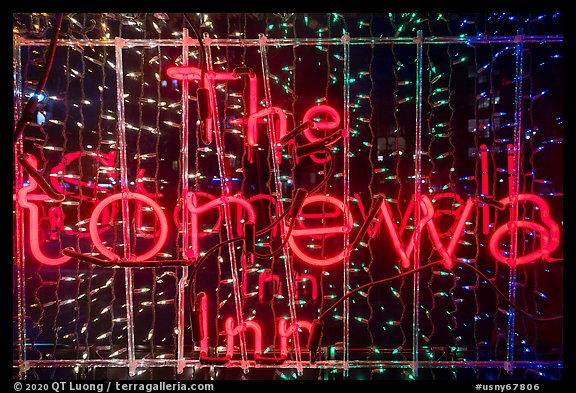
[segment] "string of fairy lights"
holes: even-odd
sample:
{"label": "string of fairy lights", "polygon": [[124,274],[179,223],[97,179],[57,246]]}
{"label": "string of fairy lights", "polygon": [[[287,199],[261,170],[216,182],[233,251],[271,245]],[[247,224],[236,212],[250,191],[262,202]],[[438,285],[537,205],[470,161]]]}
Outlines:
{"label": "string of fairy lights", "polygon": [[[386,192],[386,195],[398,196],[388,202],[394,205],[393,209],[401,216],[400,202],[403,197],[403,191],[404,185],[401,180],[400,169],[402,157],[404,150],[400,145],[400,134],[407,131],[401,129],[401,121],[398,117],[401,111],[405,111],[408,105],[404,105],[414,98],[415,94],[414,84],[413,80],[414,70],[409,74],[404,64],[398,56],[397,47],[393,45],[391,49],[394,61],[393,72],[395,80],[395,89],[393,90],[394,108],[394,149],[388,156],[392,158],[393,164],[393,172],[384,179],[393,183],[391,192]],[[407,285],[406,279],[402,278],[401,283],[390,285],[390,291],[393,296],[397,298],[396,302],[400,301],[401,313],[398,317],[397,313],[386,322],[389,328],[391,327],[392,331],[399,329],[401,338],[401,342],[396,341],[391,355],[399,355],[395,358],[406,361],[408,357],[403,349],[407,346],[408,337],[403,322],[407,316],[409,310],[402,295]],[[390,21],[394,29],[400,33],[404,30],[405,24],[395,19],[397,18],[390,17]],[[394,273],[400,272],[400,268],[397,263],[394,267]],[[408,55],[411,59],[414,54]]]}
{"label": "string of fairy lights", "polygon": [[[313,105],[331,105],[343,115],[343,93],[347,81],[350,94],[350,164],[353,176],[365,170],[366,176],[352,180],[349,204],[354,218],[351,240],[376,194],[383,192],[406,242],[415,229],[412,217],[403,219],[414,189],[413,146],[415,99],[414,45],[351,45],[349,81],[344,80],[344,50],[342,45],[268,47],[265,54],[271,78],[264,82],[259,47],[210,45],[212,66],[216,73],[249,66],[258,76],[258,110],[272,104],[286,113],[289,130],[299,125],[306,110]],[[422,191],[431,197],[442,192],[461,196],[461,201],[447,197],[433,201],[437,209],[457,212],[467,197],[480,193],[483,179],[479,154],[482,144],[488,145],[490,193],[497,199],[508,195],[508,145],[514,141],[514,44],[473,44],[424,45],[423,93]],[[57,48],[57,61],[46,88],[45,122],[25,129],[23,150],[36,155],[47,179],[54,164],[64,163],[63,174],[55,174],[69,196],[62,206],[62,218],[55,241],[50,240],[46,218],[41,229],[47,246],[55,252],[69,246],[98,256],[86,233],[88,214],[98,200],[119,191],[118,168],[110,168],[102,158],[116,151],[115,66],[113,46],[71,46]],[[124,274],[73,260],[55,268],[44,266],[30,257],[25,260],[28,360],[58,360],[71,355],[77,359],[125,359],[128,354]],[[165,68],[183,63],[182,47],[138,46],[124,49],[124,81],[130,189],[140,186],[162,206],[170,222],[183,185],[180,175],[182,83],[168,79]],[[419,29],[427,36],[514,35],[520,27],[528,34],[551,34],[539,28],[560,19],[560,14],[525,15],[495,14],[461,16],[417,13],[356,15],[330,14],[188,14],[197,29],[212,38],[257,38],[262,31],[269,39],[356,37],[414,37]],[[419,360],[459,359],[463,362],[506,359],[508,307],[483,286],[483,280],[461,268],[437,267],[420,275],[419,334]],[[273,161],[274,148],[268,140],[269,120],[259,124],[253,163],[248,160],[241,121],[247,114],[248,79],[214,82],[219,106],[226,174],[232,193],[248,199],[259,194],[274,195],[281,191],[285,210],[298,187],[313,188],[336,165],[335,174],[318,194],[342,198],[344,186],[343,145],[335,145],[332,163],[295,162],[292,149],[285,148],[276,166]],[[348,316],[339,305],[327,320],[322,343],[325,361],[358,360],[410,361],[412,340],[412,278],[404,278],[350,297]],[[553,208],[553,216],[561,217],[562,179],[548,170],[546,161],[561,162],[562,121],[560,85],[543,81],[545,71],[559,69],[562,55],[559,45],[526,44],[524,52],[522,166],[520,192],[543,196]],[[177,359],[180,268],[134,269],[134,329],[137,358]],[[263,328],[263,353],[279,353],[277,319],[291,320],[284,256],[255,260],[253,265],[242,266],[242,244],[234,246],[237,268],[248,289],[242,296],[241,312],[245,320],[258,322]],[[62,37],[97,39],[115,37],[153,39],[180,38],[188,23],[174,14],[66,14]],[[224,320],[236,311],[229,250],[224,246],[199,273],[190,290],[209,293],[210,346],[215,348],[214,356],[224,355]],[[559,290],[548,284],[562,277],[561,265],[539,262],[518,269],[516,303],[538,315],[560,314]],[[294,284],[299,296],[295,303],[298,320],[311,320],[343,295],[343,267],[312,268],[290,255],[294,275],[315,275],[318,284],[316,301],[311,298],[313,285],[305,280]],[[217,148],[202,141],[195,114],[197,81],[189,81],[190,108],[188,189],[220,197]],[[382,229],[351,253],[348,273],[351,289],[401,272],[401,265],[380,248],[389,241]],[[482,234],[482,207],[478,207],[466,226],[458,251],[460,260],[473,264],[507,290],[509,269],[488,257],[486,234]],[[519,360],[533,360],[548,354],[545,329],[518,317],[515,333]],[[31,39],[48,37],[52,21],[49,14],[14,14],[14,33]],[[25,93],[42,72],[43,47],[25,46],[21,71]],[[201,253],[228,238],[223,224],[212,232],[218,212],[202,217]],[[179,224],[156,259],[184,258],[183,229]],[[141,213],[146,226],[130,240],[133,252],[147,245],[157,225],[148,209]],[[274,201],[253,202],[259,228],[277,219]],[[308,252],[323,257],[331,255],[336,237],[321,236],[306,245]],[[280,246],[279,230],[257,238],[257,252],[271,252]],[[120,226],[111,219],[105,242],[119,253],[123,244]],[[540,241],[534,231],[520,231],[521,254],[533,253]],[[190,320],[185,310],[184,339],[185,357],[193,358]],[[423,235],[422,263],[431,263],[439,255]],[[508,214],[491,208],[489,221],[493,230],[508,219]],[[538,208],[521,204],[519,218],[537,222]],[[300,378],[295,369],[277,369],[276,379]],[[200,48],[190,47],[187,63],[199,67]],[[369,379],[386,378],[388,369],[381,367],[369,370]],[[342,370],[316,371],[315,378],[334,378]],[[273,278],[264,289],[256,285],[263,274]],[[400,369],[401,378],[417,378],[410,368]],[[545,376],[542,370],[526,369],[523,374]],[[307,334],[300,333],[300,343],[304,354]],[[74,368],[79,377],[87,375],[85,367]],[[153,368],[136,371],[153,378]],[[271,95],[268,103],[263,92],[268,82]],[[71,152],[81,153],[75,162],[68,162]],[[296,359],[291,336],[289,360]],[[459,378],[457,366],[449,369],[453,378]],[[324,223],[331,209],[322,205]],[[349,324],[350,334],[343,338],[343,325]],[[53,205],[42,205],[43,218]],[[41,371],[31,368],[32,376],[41,378]],[[274,274],[280,279],[280,288],[275,288]],[[264,291],[265,301],[259,301],[259,291]],[[561,260],[561,251],[551,256]]]}

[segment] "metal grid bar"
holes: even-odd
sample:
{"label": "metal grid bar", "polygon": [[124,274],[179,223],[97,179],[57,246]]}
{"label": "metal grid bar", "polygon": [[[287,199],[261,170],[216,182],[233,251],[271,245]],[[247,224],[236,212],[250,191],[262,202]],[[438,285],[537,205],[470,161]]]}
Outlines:
{"label": "metal grid bar", "polygon": [[[516,36],[483,36],[448,37],[436,36],[422,38],[423,44],[449,44],[453,43],[470,44],[480,43],[484,44],[515,43]],[[340,38],[287,38],[283,39],[268,39],[265,45],[270,46],[343,45]],[[358,45],[399,44],[416,44],[417,37],[377,37],[373,38],[363,37],[351,37],[349,45]],[[180,46],[184,46],[183,39],[124,39],[124,46],[131,47]],[[68,39],[56,41],[58,46],[83,46],[87,45],[98,46],[115,46],[114,41],[109,39]],[[210,43],[219,46],[232,46],[257,47],[261,44],[258,39],[223,39],[213,38]],[[523,43],[563,43],[563,36],[556,35],[546,36],[524,36]],[[15,45],[32,46],[48,46],[49,40],[45,39],[29,39],[19,38]],[[192,46],[198,46],[198,40],[188,38],[188,44]]]}
{"label": "metal grid bar", "polygon": [[[421,208],[421,189],[422,167],[422,149],[421,145],[422,139],[422,61],[423,55],[422,34],[422,30],[417,31],[416,60],[416,70],[415,115],[415,151],[414,155],[415,161],[414,190],[414,221],[415,225],[414,232],[414,253],[413,257],[414,261],[413,268],[417,270],[420,266]],[[413,308],[412,312],[413,316],[412,339],[412,359],[413,363],[412,367],[414,375],[418,375],[419,324],[420,300],[420,273],[414,274],[413,289]]]}
{"label": "metal grid bar", "polygon": [[[25,368],[76,367],[126,367],[126,360],[102,359],[80,359],[76,360],[32,360],[25,362]],[[450,368],[454,367],[467,368],[503,368],[507,361],[420,361],[419,368]],[[350,361],[345,364],[350,368],[412,368],[412,361]],[[312,364],[306,360],[301,363],[305,369],[332,369],[343,370],[345,366],[343,361],[334,360],[316,361]],[[557,361],[516,361],[515,368],[534,368],[538,369],[549,368],[563,368],[563,362]],[[178,360],[172,359],[140,359],[136,361],[138,367],[174,367],[178,365]],[[224,365],[210,365],[202,364],[197,360],[185,360],[186,367],[213,368],[242,368],[241,360],[233,360]],[[285,361],[281,367],[273,364],[260,364],[248,360],[248,368],[295,368],[295,361]],[[16,368],[18,362],[14,362]]]}
{"label": "metal grid bar", "polygon": [[[125,197],[129,191],[128,184],[128,176],[126,152],[126,131],[124,97],[123,68],[123,58],[122,56],[123,40],[117,37],[115,46],[116,64],[117,100],[118,122],[117,126],[118,134],[118,143],[120,163],[120,171],[122,198],[122,221],[124,253],[125,258],[129,258],[130,252],[130,240],[131,240],[128,199]],[[130,371],[130,375],[135,375],[135,360],[133,312],[133,273],[131,268],[125,269],[126,292],[126,313],[127,335],[127,352]]]}

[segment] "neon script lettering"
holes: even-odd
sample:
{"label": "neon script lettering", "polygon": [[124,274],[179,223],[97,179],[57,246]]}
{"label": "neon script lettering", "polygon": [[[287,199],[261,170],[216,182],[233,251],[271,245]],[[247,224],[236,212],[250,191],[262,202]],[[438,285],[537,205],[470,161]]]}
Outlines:
{"label": "neon script lettering", "polygon": [[290,324],[283,318],[278,319],[277,331],[280,343],[280,357],[263,356],[262,345],[263,330],[259,323],[253,320],[246,320],[243,325],[236,325],[232,317],[226,318],[224,324],[224,333],[226,336],[226,355],[221,358],[208,358],[209,346],[208,303],[208,296],[204,293],[199,293],[196,299],[196,306],[200,315],[199,320],[195,322],[200,323],[200,354],[201,360],[207,360],[216,363],[224,363],[233,358],[235,338],[240,332],[249,332],[253,346],[254,360],[260,363],[281,362],[285,360],[289,352],[288,343],[289,338],[296,332],[300,333],[306,331],[309,335],[311,323],[307,321],[297,321],[296,324]]}
{"label": "neon script lettering", "polygon": [[[477,199],[471,197],[463,203],[462,199],[454,193],[440,193],[431,198],[424,194],[417,205],[422,214],[420,222],[415,224],[420,232],[427,230],[431,242],[448,268],[452,267],[456,258],[455,252]],[[310,265],[326,267],[339,263],[346,253],[353,250],[343,248],[331,255],[318,257],[318,253],[307,251],[313,247],[302,247],[300,238],[318,239],[350,233],[351,228],[343,225],[327,225],[325,220],[338,220],[344,217],[345,207],[342,201],[331,196],[311,195],[304,201],[300,215],[288,241],[290,248],[299,260]],[[534,203],[539,211],[543,225],[510,217],[509,222],[497,227],[489,241],[489,250],[493,257],[501,263],[511,264],[515,261],[505,255],[498,249],[505,235],[519,228],[536,232],[540,240],[540,248],[526,255],[516,257],[515,264],[525,264],[541,259],[548,260],[551,253],[560,245],[560,227],[551,219],[549,208],[545,200],[532,194],[518,194],[518,203]],[[209,231],[200,231],[199,216],[227,202],[237,206],[236,231],[241,236],[243,210],[249,220],[255,222],[256,214],[250,202],[266,199],[276,203],[270,196],[258,195],[246,200],[238,196],[217,197],[201,192],[189,192],[173,213],[178,226],[178,212],[183,203],[190,215],[189,225],[190,247],[186,254],[191,258],[199,255],[199,239],[221,228],[221,211],[217,209],[218,219]],[[127,192],[124,197],[135,202],[135,220],[137,234],[154,242],[150,250],[139,255],[129,255],[123,257],[136,261],[145,261],[154,257],[164,246],[168,231],[168,223],[162,208],[151,198],[162,196],[146,192],[142,183],[145,174],[141,170],[137,178],[136,192]],[[63,223],[63,214],[60,206],[51,206],[48,210],[48,216],[41,219],[48,221],[47,241],[57,240],[62,229],[67,234],[90,236],[97,250],[109,259],[121,258],[107,247],[101,239],[101,234],[110,228],[118,211],[116,202],[123,198],[121,193],[108,196],[97,204],[88,220],[89,228],[81,232],[68,229]],[[39,186],[34,179],[30,177],[28,185],[17,191],[17,203],[28,211],[28,239],[33,256],[41,263],[48,265],[58,265],[68,261],[69,257],[49,257],[41,249],[39,206],[30,201],[50,201],[48,194],[29,194]],[[416,204],[413,197],[397,229],[388,203],[384,202],[378,212],[375,222],[368,227],[368,237],[374,237],[379,231],[380,225],[384,225],[403,268],[409,268],[414,247],[414,232],[405,245],[401,238]],[[439,231],[437,220],[444,215],[450,215],[454,221],[447,230]],[[444,199],[453,199],[452,209],[435,209],[434,203]],[[144,226],[144,212],[155,212],[154,225]],[[263,283],[276,281],[273,276],[262,275],[259,279]],[[506,197],[497,202],[501,206],[511,205],[511,197]],[[37,169],[37,159],[29,155],[26,161]],[[99,155],[98,159],[108,163],[112,155]],[[321,220],[321,226],[310,227],[310,220]],[[361,215],[365,218],[364,208],[357,194]],[[81,158],[80,154],[72,154],[67,158],[71,160]],[[57,166],[58,170],[51,172],[61,175],[64,167]],[[348,212],[347,222],[353,223],[352,213]],[[75,178],[77,186],[89,185]],[[207,199],[207,203],[199,204],[199,197]],[[259,288],[259,298],[263,297],[262,288]],[[488,206],[482,203],[482,214]],[[273,291],[281,291],[279,284]],[[449,238],[446,245],[442,238]],[[483,225],[483,230],[487,230],[487,225]],[[60,184],[59,190],[65,190]]]}

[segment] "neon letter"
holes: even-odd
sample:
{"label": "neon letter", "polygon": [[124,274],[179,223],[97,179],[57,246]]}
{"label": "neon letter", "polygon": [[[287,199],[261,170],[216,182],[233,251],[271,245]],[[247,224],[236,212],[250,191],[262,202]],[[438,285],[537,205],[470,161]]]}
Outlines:
{"label": "neon letter", "polygon": [[259,280],[258,297],[260,302],[263,302],[264,296],[265,282],[272,282],[272,296],[281,293],[282,289],[281,288],[281,283],[279,275],[270,272],[267,271],[259,273]]}
{"label": "neon letter", "polygon": [[165,215],[161,208],[155,201],[148,197],[137,193],[128,192],[124,193],[115,194],[106,198],[96,206],[91,216],[89,225],[90,235],[95,246],[99,252],[111,260],[119,259],[119,256],[109,249],[102,243],[98,230],[98,224],[99,218],[104,208],[108,205],[123,198],[140,201],[152,207],[158,218],[160,226],[160,232],[158,241],[149,251],[141,255],[135,255],[133,260],[131,256],[125,256],[125,258],[135,261],[144,261],[151,258],[158,253],[165,243],[167,238],[168,228],[167,220]]}
{"label": "neon letter", "polygon": [[[316,300],[317,298],[317,283],[316,279],[313,275],[309,274],[299,273],[297,272],[295,276],[295,280],[293,280],[297,283],[302,283],[307,280],[308,281],[310,281],[312,288],[312,300]],[[296,286],[296,292],[295,294],[296,298],[299,298],[298,291],[298,286]]]}
{"label": "neon letter", "polygon": [[[210,87],[211,96],[215,99],[215,94],[213,85],[213,81],[218,80],[225,80],[227,81],[240,79],[242,75],[248,75],[249,79],[249,116],[256,112],[257,108],[257,80],[256,75],[252,72],[247,73],[223,72],[210,71],[204,73],[204,87]],[[173,79],[182,80],[200,80],[201,78],[202,72],[200,68],[188,66],[177,66],[167,68],[167,75]],[[207,131],[208,142],[212,140],[210,132]]]}
{"label": "neon letter", "polygon": [[[532,194],[518,194],[518,201],[530,201],[536,204],[539,208],[541,214],[542,220],[548,229],[539,224],[522,220],[516,221],[517,228],[527,228],[540,233],[541,249],[523,256],[516,258],[516,265],[532,262],[540,258],[547,259],[550,253],[554,251],[559,245],[559,227],[550,217],[549,207],[544,199]],[[513,222],[509,222],[496,229],[489,243],[489,248],[493,257],[500,262],[510,265],[513,264],[511,258],[507,258],[502,255],[498,248],[501,238],[512,229]],[[498,201],[504,204],[510,204],[510,196]]]}
{"label": "neon letter", "polygon": [[[342,260],[344,256],[344,250],[333,256],[323,259],[314,258],[304,253],[302,249],[298,245],[294,239],[294,237],[309,235],[309,236],[327,234],[327,235],[337,233],[342,234],[350,231],[350,227],[340,226],[335,226],[331,227],[323,227],[299,229],[294,228],[289,239],[289,244],[295,255],[299,257],[302,261],[315,266],[328,266],[336,263]],[[345,208],[344,203],[334,197],[319,195],[314,195],[307,198],[303,204],[302,209],[307,205],[314,203],[326,203],[334,205],[343,212]],[[348,221],[351,225],[353,221],[352,214],[348,212]],[[297,224],[301,222],[298,220]]]}
{"label": "neon letter", "polygon": [[[257,145],[257,133],[256,129],[257,125],[257,119],[270,115],[278,115],[278,121],[275,129],[277,141],[279,140],[286,134],[287,124],[287,119],[285,114],[280,107],[274,107],[265,108],[255,113],[250,114],[248,120],[247,129],[248,157],[249,162],[253,162],[253,153],[252,148]],[[271,149],[275,149],[278,157],[278,161],[280,161],[282,155],[281,146],[271,146]]]}
{"label": "neon letter", "polygon": [[[20,189],[17,194],[18,198],[17,199],[20,206],[28,210],[29,224],[28,234],[29,236],[29,242],[32,254],[40,263],[47,265],[56,266],[64,263],[71,259],[69,256],[63,256],[56,258],[52,258],[45,255],[41,249],[39,237],[39,225],[38,206],[28,201],[28,194],[36,189],[39,186],[33,177],[29,177],[29,185]],[[36,158],[30,154],[27,159],[28,163],[36,169],[38,167]],[[48,195],[42,194],[43,199],[49,199]]]}
{"label": "neon letter", "polygon": [[[308,109],[303,118],[303,122],[310,120],[315,122],[315,128],[324,131],[337,129],[341,120],[339,113],[335,109],[328,105],[319,105]],[[313,161],[318,164],[322,164],[330,160],[330,156],[323,153],[317,153],[310,156]],[[313,134],[310,128],[306,128],[303,132],[304,134],[310,142],[315,142],[321,139]],[[315,121],[314,116],[318,115],[323,113],[327,114],[332,120],[321,120]],[[324,157],[318,158],[315,154],[322,154]]]}
{"label": "neon letter", "polygon": [[245,332],[248,329],[252,330],[254,337],[254,356],[257,357],[262,354],[262,332],[260,327],[258,323],[251,320],[247,320],[244,322],[244,326],[240,326],[234,327],[234,320],[231,316],[225,320],[225,327],[227,346],[227,357],[232,358],[234,350],[234,336],[238,335],[243,328]]}
{"label": "neon letter", "polygon": [[290,325],[287,329],[286,326],[287,322],[284,318],[280,318],[278,324],[278,331],[280,338],[280,351],[282,356],[287,356],[288,350],[288,338],[299,328],[305,329],[310,333],[311,323],[306,321],[299,321],[294,325]]}
{"label": "neon letter", "polygon": [[[114,168],[115,164],[116,151],[112,150],[108,154],[100,152],[98,153],[89,151],[83,152],[74,152],[65,154],[60,162],[50,170],[50,181],[54,189],[66,195],[74,194],[72,192],[68,191],[59,180],[60,177],[68,183],[89,189],[93,189],[97,192],[109,192],[110,190],[97,184],[91,185],[87,182],[80,179],[75,179],[66,175],[65,171],[65,167],[70,165],[71,162],[78,160],[78,165],[82,165],[81,161],[81,157],[94,157],[98,160],[100,164],[105,166],[107,175],[112,179],[116,179],[116,171],[108,168]],[[93,198],[83,195],[77,197],[86,200],[92,200]]]}
{"label": "neon letter", "polygon": [[238,197],[230,196],[218,198],[198,207],[198,202],[197,193],[191,192],[187,192],[185,203],[187,208],[191,213],[191,217],[190,221],[191,227],[191,245],[190,252],[186,251],[190,258],[198,258],[199,252],[198,215],[201,214],[210,209],[221,205],[227,202],[230,203],[235,203],[241,205],[246,211],[250,221],[255,222],[256,218],[254,210],[248,201]]}
{"label": "neon letter", "polygon": [[[481,188],[482,196],[487,197],[489,196],[489,190],[488,157],[488,150],[486,144],[480,145],[481,171]],[[482,207],[482,211],[483,233],[484,235],[488,234],[489,230],[489,222],[490,218],[488,205],[484,204]]]}

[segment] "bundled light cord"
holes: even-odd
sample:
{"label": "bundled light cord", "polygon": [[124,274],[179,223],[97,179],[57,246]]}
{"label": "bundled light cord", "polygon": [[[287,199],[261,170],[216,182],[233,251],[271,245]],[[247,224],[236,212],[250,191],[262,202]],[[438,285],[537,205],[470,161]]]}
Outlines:
{"label": "bundled light cord", "polygon": [[19,118],[14,131],[14,137],[13,142],[15,145],[20,138],[25,127],[36,110],[38,102],[38,97],[44,88],[48,79],[49,75],[54,59],[57,41],[59,34],[63,17],[62,13],[56,14],[56,19],[53,26],[52,34],[46,57],[45,68],[42,77],[38,83],[34,94],[29,99]]}

